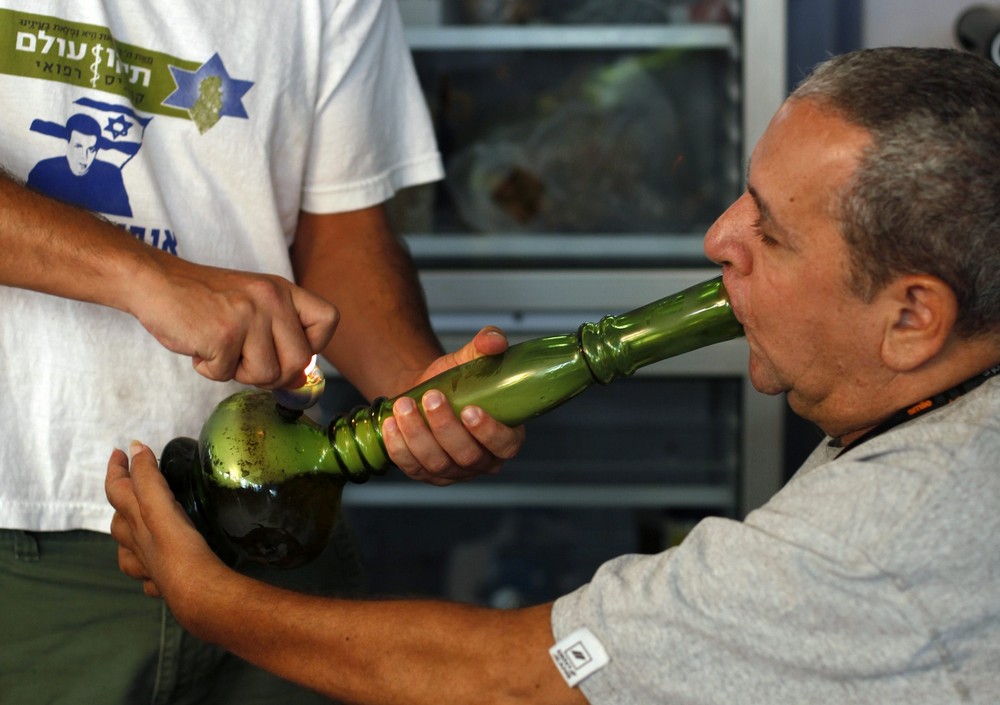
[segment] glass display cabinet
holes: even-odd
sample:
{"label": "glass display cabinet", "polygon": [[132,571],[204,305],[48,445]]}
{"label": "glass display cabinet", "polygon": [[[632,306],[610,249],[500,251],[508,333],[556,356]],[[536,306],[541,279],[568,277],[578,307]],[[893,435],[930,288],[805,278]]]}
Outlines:
{"label": "glass display cabinet", "polygon": [[[390,202],[390,214],[417,261],[436,329],[449,349],[464,343],[484,324],[501,325],[515,341],[575,330],[580,323],[637,307],[718,274],[701,250],[702,234],[742,190],[745,157],[784,95],[784,3],[773,0],[398,0],[420,80],[434,120],[448,176],[441,183],[407,190]],[[650,366],[629,379],[592,390],[529,424],[525,448],[500,474],[441,489],[409,481],[398,472],[344,489],[344,510],[359,529],[375,592],[431,595],[511,607],[554,598],[586,581],[601,562],[624,552],[657,552],[678,541],[696,520],[710,514],[738,518],[765,501],[782,484],[782,400],[757,394],[747,382],[745,343],[732,341]],[[333,388],[323,400],[324,414],[340,412],[354,403],[351,390]]]}

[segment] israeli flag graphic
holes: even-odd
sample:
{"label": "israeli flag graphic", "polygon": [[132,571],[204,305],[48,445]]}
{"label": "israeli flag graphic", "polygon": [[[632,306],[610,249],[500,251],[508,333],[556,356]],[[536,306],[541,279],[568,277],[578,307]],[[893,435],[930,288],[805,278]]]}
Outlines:
{"label": "israeli flag graphic", "polygon": [[59,200],[104,214],[131,217],[132,212],[122,173],[123,169],[140,150],[146,129],[152,118],[139,116],[129,107],[82,98],[74,102],[75,108],[64,124],[40,119],[33,120],[29,130],[61,140],[65,146],[58,155],[39,161],[28,175],[28,186]]}

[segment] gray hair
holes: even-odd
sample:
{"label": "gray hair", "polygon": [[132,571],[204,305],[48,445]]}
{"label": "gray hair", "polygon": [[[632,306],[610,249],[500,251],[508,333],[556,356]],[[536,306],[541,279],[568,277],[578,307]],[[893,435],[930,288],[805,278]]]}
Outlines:
{"label": "gray hair", "polygon": [[960,307],[955,331],[966,337],[987,333],[1000,333],[1000,67],[971,54],[955,50],[895,47],[862,50],[830,58],[797,87],[789,99],[818,101],[869,132],[873,140],[841,198],[839,215],[843,235],[852,253],[851,286],[857,294],[868,301],[897,275],[921,273],[937,276],[954,290]]}

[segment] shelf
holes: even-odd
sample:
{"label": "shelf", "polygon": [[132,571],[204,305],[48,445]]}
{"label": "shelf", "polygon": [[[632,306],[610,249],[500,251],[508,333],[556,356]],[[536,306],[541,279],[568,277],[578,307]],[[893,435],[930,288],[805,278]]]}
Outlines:
{"label": "shelf", "polygon": [[714,49],[731,50],[737,45],[733,27],[716,24],[679,24],[675,25],[607,25],[603,26],[581,25],[537,26],[468,26],[412,27],[406,29],[406,38],[411,50],[457,51],[498,50],[586,50],[609,49]]}
{"label": "shelf", "polygon": [[417,262],[453,263],[460,264],[477,260],[488,261],[492,267],[499,261],[507,263],[522,263],[538,266],[552,264],[564,266],[569,261],[607,267],[616,262],[640,262],[647,266],[655,262],[668,263],[684,266],[712,266],[703,249],[703,233],[681,234],[611,234],[607,235],[531,234],[497,233],[483,234],[470,233],[462,235],[410,234],[403,236]]}
{"label": "shelf", "polygon": [[738,502],[733,488],[717,485],[649,486],[610,487],[606,485],[564,484],[477,485],[475,482],[439,487],[410,483],[379,483],[374,480],[364,485],[349,485],[344,489],[343,504],[347,507],[409,506],[432,507],[493,507],[497,506],[574,507],[669,508],[732,507]]}

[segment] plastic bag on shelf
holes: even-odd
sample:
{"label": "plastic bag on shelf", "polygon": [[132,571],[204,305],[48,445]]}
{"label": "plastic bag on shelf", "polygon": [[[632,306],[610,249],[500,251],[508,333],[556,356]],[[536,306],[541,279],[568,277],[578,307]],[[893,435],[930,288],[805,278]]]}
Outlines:
{"label": "plastic bag on shelf", "polygon": [[463,220],[475,229],[487,232],[619,232],[659,230],[683,209],[684,191],[676,187],[678,167],[683,163],[685,146],[674,104],[648,69],[648,57],[626,57],[593,73],[576,98],[563,103],[552,112],[535,120],[508,126],[458,152],[448,164],[447,186]]}

